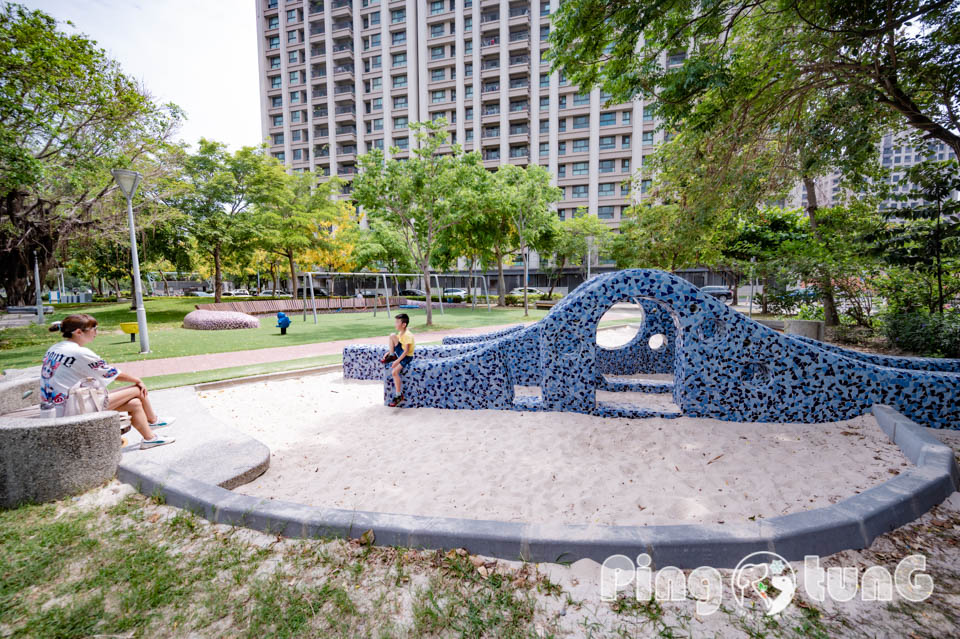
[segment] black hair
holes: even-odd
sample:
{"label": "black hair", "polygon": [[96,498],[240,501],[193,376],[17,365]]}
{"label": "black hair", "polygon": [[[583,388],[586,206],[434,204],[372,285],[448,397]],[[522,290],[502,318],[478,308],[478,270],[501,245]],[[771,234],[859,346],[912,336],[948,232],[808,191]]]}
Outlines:
{"label": "black hair", "polygon": [[398,319],[402,321],[404,325],[409,325],[409,316],[405,313],[400,313],[395,316],[395,319]]}

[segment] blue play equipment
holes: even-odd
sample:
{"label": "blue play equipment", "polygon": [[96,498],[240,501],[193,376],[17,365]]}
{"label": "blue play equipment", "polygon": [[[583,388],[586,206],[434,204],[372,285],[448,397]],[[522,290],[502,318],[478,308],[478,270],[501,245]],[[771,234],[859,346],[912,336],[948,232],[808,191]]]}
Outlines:
{"label": "blue play equipment", "polygon": [[[847,419],[866,413],[874,404],[888,404],[913,421],[937,428],[960,428],[960,360],[873,356],[777,332],[746,317],[686,281],[662,271],[633,269],[601,274],[585,282],[553,306],[548,315],[535,324],[480,336],[447,338],[442,346],[420,347],[404,375],[404,407],[566,411],[617,417],[675,417],[681,415],[736,421],[819,423]],[[596,345],[597,324],[605,312],[618,302],[636,302],[644,309],[643,324],[634,340],[619,348],[609,349]],[[347,346],[343,353],[344,378],[384,380],[385,403],[393,396],[393,381],[386,367],[378,362],[386,351],[386,346]],[[658,410],[617,401],[598,401],[596,391],[670,393],[679,411]],[[609,376],[672,373],[673,382],[618,379]],[[515,396],[514,386],[539,386],[540,396]]]}
{"label": "blue play equipment", "polygon": [[286,330],[291,324],[291,320],[286,314],[282,312],[277,312],[277,325],[281,330],[281,335],[286,335]]}

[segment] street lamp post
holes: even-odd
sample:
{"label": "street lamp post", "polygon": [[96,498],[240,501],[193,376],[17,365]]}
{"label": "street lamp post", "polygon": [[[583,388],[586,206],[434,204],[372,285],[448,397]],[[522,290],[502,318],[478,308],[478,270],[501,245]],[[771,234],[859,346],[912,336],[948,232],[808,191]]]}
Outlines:
{"label": "street lamp post", "polygon": [[140,339],[141,353],[150,353],[145,309],[143,303],[138,254],[132,205],[132,198],[142,178],[141,174],[135,171],[114,168],[111,172],[121,189],[127,201],[128,219],[130,231],[131,255],[133,270],[133,281],[138,329]]}

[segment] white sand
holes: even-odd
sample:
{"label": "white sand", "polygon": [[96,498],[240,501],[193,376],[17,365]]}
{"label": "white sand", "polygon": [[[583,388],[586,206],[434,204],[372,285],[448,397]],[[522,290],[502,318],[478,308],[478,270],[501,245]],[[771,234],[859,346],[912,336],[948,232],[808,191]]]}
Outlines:
{"label": "white sand", "polygon": [[587,523],[631,525],[737,522],[821,507],[882,482],[909,464],[896,446],[892,445],[870,416],[831,424],[809,425],[738,423],[706,419],[608,419],[570,413],[386,408],[382,403],[382,383],[345,381],[340,372],[303,378],[243,385],[199,394],[214,416],[265,443],[272,450],[271,467],[262,477],[236,490],[245,494],[347,509],[543,523]]}

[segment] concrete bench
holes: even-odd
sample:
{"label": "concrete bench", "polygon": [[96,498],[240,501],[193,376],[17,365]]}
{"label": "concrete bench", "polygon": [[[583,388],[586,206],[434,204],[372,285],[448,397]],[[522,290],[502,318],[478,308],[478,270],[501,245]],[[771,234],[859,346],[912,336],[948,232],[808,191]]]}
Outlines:
{"label": "concrete bench", "polygon": [[83,492],[99,485],[115,476],[120,457],[120,437],[121,417],[118,412],[110,411],[70,417],[44,417],[36,407],[40,396],[40,378],[33,375],[24,375],[0,382],[0,508],[13,508],[21,504],[46,502]]}
{"label": "concrete bench", "polygon": [[[37,314],[37,306],[8,306],[5,311],[10,314]],[[43,314],[52,314],[54,310],[53,306],[43,306]]]}

